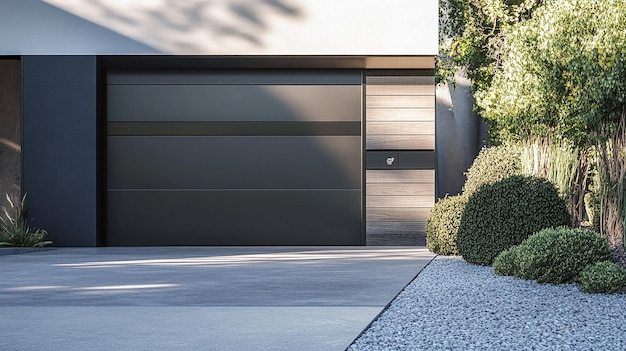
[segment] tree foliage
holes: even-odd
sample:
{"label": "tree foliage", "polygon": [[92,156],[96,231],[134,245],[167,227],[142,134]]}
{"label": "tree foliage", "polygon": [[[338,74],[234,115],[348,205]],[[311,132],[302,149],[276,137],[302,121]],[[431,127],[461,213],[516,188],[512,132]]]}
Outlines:
{"label": "tree foliage", "polygon": [[549,0],[534,12],[532,18],[511,26],[505,34],[502,70],[496,71],[489,88],[476,93],[477,102],[482,110],[482,115],[493,122],[505,138],[524,138],[530,135],[544,136],[551,134],[584,145],[594,145],[605,136],[600,132],[617,128],[623,113],[626,95],[626,3],[622,0]]}
{"label": "tree foliage", "polygon": [[496,71],[488,88],[476,92],[475,96],[483,117],[491,121],[492,135],[497,131],[501,140],[551,136],[597,152],[595,163],[601,179],[600,206],[600,230],[608,236],[611,245],[618,245],[623,242],[626,220],[626,75],[626,2],[622,0],[546,0],[545,4],[533,12],[532,18],[511,26],[505,32],[501,70]]}
{"label": "tree foliage", "polygon": [[488,87],[495,72],[499,70],[504,39],[504,33],[508,27],[530,17],[533,11],[545,1],[543,0],[440,0],[440,53],[437,66],[437,75],[438,81],[453,81],[454,74],[461,68],[466,68],[468,77],[472,81],[474,90],[480,91]]}

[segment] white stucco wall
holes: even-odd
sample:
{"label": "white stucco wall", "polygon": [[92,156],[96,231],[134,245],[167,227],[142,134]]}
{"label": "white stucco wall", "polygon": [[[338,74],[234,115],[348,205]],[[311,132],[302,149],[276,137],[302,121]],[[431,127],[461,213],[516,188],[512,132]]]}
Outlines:
{"label": "white stucco wall", "polygon": [[437,0],[8,0],[0,2],[0,55],[117,54],[222,55],[354,55],[433,56],[437,54],[437,23],[438,19]]}

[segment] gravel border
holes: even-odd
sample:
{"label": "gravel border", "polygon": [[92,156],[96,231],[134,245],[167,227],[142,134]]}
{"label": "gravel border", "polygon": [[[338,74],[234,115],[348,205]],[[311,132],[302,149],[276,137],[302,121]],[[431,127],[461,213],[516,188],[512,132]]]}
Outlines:
{"label": "gravel border", "polygon": [[472,265],[457,257],[439,257],[432,261],[394,300],[390,305],[347,350],[353,351],[360,350],[626,350],[626,294],[603,295],[582,293],[574,284],[557,285],[542,284],[517,278],[496,276],[490,267]]}

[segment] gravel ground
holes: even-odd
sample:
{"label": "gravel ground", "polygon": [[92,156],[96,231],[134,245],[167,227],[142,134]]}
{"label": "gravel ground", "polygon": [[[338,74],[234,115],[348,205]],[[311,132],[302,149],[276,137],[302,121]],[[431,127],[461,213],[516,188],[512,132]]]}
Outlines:
{"label": "gravel ground", "polygon": [[552,350],[626,350],[626,294],[605,295],[583,293],[573,284],[555,286],[541,284],[512,277],[495,276],[491,267],[470,265],[458,257],[437,257],[398,296],[384,313],[350,346],[348,350]]}

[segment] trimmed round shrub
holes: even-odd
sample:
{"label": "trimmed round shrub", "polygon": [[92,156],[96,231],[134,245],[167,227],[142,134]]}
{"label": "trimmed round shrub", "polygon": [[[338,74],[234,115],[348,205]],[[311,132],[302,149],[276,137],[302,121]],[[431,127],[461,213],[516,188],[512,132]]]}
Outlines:
{"label": "trimmed round shrub", "polygon": [[596,232],[590,230],[574,229],[563,227],[557,228],[547,228],[527,238],[517,249],[518,271],[516,275],[523,279],[536,280],[540,283],[562,284],[574,282],[576,278],[585,267],[596,262],[609,260],[611,256],[611,250],[607,239]]}
{"label": "trimmed round shrub", "polygon": [[483,148],[474,160],[472,165],[465,174],[467,179],[463,189],[464,194],[470,195],[476,192],[482,185],[495,183],[514,175],[522,175],[521,164],[521,152],[519,148],[512,146],[502,145],[488,148]]}
{"label": "trimmed round shrub", "polygon": [[618,292],[626,288],[626,269],[623,268],[610,261],[603,261],[588,266],[584,269],[582,271],[577,279],[577,285],[580,290],[587,293],[597,293],[610,294]]}
{"label": "trimmed round shrub", "polygon": [[518,250],[519,246],[514,246],[500,253],[494,260],[493,265],[494,273],[498,275],[505,276],[517,276],[519,271],[519,267]]}
{"label": "trimmed round shrub", "polygon": [[559,197],[558,191],[554,185],[545,179],[536,177],[514,176],[490,185],[484,185],[474,194],[469,199],[462,216],[457,236],[457,246],[458,252],[467,262],[482,265],[491,265],[496,256],[505,250],[519,244],[526,238],[544,228],[568,225],[570,221],[570,216],[567,210],[564,200]]}
{"label": "trimmed round shrub", "polygon": [[426,231],[426,245],[432,252],[441,255],[457,255],[456,238],[461,219],[462,214],[468,199],[468,196],[459,195],[457,196],[447,196],[440,200],[436,203],[427,220]]}

